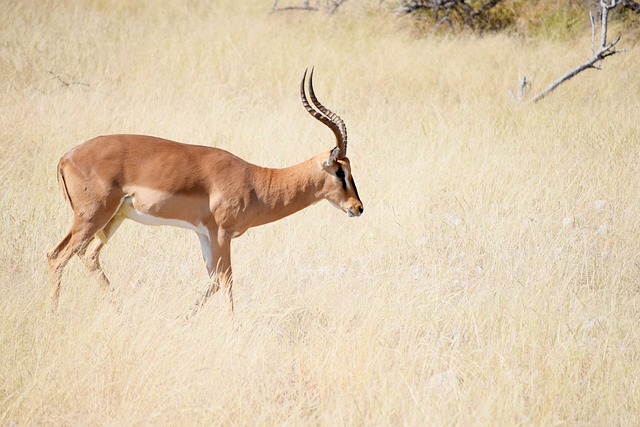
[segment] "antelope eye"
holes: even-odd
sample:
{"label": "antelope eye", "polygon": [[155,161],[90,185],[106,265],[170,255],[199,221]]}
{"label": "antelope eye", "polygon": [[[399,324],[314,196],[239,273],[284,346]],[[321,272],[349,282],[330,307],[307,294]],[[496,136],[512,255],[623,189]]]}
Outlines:
{"label": "antelope eye", "polygon": [[344,171],[340,166],[337,171],[335,173],[336,177],[341,181],[343,189],[345,190],[347,189],[347,185]]}

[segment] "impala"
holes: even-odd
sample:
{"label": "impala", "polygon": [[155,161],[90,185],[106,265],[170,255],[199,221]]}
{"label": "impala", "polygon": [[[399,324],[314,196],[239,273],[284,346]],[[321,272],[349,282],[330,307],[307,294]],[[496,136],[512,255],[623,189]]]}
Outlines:
{"label": "impala", "polygon": [[309,103],[305,89],[308,74],[305,70],[300,89],[302,104],[313,117],[331,129],[336,139],[335,147],[294,166],[278,169],[259,167],[219,148],[185,144],[149,136],[135,135],[118,135],[100,136],[75,147],[62,156],[58,164],[57,179],[66,200],[74,211],[72,225],[62,241],[47,254],[52,292],[52,309],[57,308],[63,269],[73,255],[78,255],[103,288],[107,289],[111,286],[99,262],[100,251],[126,218],[148,225],[170,225],[193,230],[198,236],[207,270],[212,280],[207,290],[192,308],[188,317],[194,314],[221,286],[228,302],[229,313],[233,313],[231,254],[231,240],[243,234],[250,228],[279,220],[324,199],[351,216],[360,216],[364,210],[351,171],[350,161],[347,157],[347,131],[343,120],[320,103],[313,90],[313,69],[308,80],[308,93],[313,106]]}

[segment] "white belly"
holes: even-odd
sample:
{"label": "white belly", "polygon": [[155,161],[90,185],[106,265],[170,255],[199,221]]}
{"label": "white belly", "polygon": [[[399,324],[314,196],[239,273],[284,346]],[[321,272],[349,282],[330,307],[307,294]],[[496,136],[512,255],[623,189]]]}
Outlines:
{"label": "white belly", "polygon": [[197,226],[187,221],[178,219],[171,219],[159,217],[138,211],[134,206],[134,198],[131,196],[126,196],[123,200],[118,212],[118,214],[142,224],[152,226],[158,226],[165,225],[183,228],[195,231],[196,233],[208,236],[208,232],[202,223]]}

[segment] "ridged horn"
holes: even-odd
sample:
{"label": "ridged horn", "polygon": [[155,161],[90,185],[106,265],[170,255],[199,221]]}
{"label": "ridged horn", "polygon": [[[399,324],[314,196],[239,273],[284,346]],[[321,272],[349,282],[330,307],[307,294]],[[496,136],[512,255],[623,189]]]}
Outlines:
{"label": "ridged horn", "polygon": [[309,94],[314,105],[319,111],[313,108],[309,103],[306,96],[305,87],[305,83],[308,70],[305,71],[300,88],[300,94],[303,106],[311,115],[331,129],[336,138],[336,144],[337,152],[332,152],[332,160],[344,158],[346,156],[347,140],[347,136],[346,127],[342,119],[337,115],[322,105],[317,99],[314,92],[312,80],[313,74],[313,68],[309,78]]}
{"label": "ridged horn", "polygon": [[337,145],[342,154],[341,158],[346,156],[347,148],[347,133],[346,126],[343,120],[336,114],[321,104],[318,100],[315,94],[312,81],[313,79],[314,68],[312,68],[309,79],[309,95],[313,104],[327,117],[335,124],[337,125],[339,129],[342,137],[338,139],[338,143]]}

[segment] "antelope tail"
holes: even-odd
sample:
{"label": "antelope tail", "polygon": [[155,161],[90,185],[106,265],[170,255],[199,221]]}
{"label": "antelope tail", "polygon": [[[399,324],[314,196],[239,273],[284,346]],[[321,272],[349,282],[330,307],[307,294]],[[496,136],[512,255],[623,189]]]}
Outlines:
{"label": "antelope tail", "polygon": [[73,210],[74,208],[73,203],[69,194],[68,190],[64,176],[63,170],[61,165],[59,162],[57,170],[57,180],[61,190],[65,199],[70,205]]}

